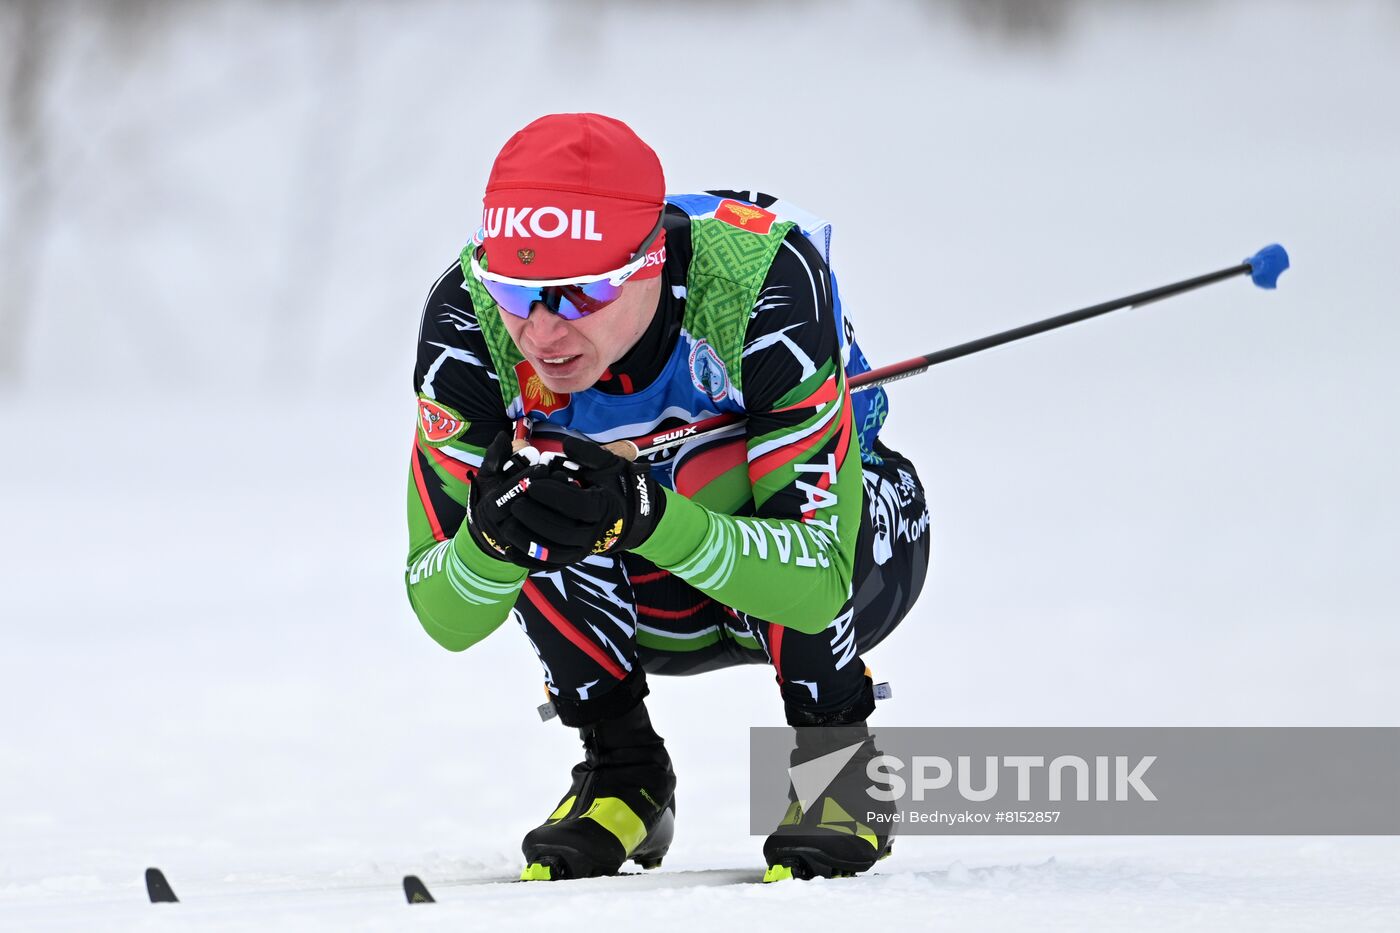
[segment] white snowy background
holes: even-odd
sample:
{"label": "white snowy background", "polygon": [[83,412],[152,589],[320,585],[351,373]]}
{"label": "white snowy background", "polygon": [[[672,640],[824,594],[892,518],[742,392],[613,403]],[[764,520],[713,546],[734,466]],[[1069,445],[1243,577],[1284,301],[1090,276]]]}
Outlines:
{"label": "white snowy background", "polygon": [[[918,462],[932,502],[935,555],[929,588],[894,638],[867,658],[896,691],[877,721],[905,725],[1396,725],[1400,699],[1397,305],[1393,289],[1400,238],[1400,10],[1395,2],[1150,2],[330,3],[9,0],[0,6],[5,160],[0,193],[0,930],[711,929],[723,926],[877,930],[1400,929],[1400,842],[1393,838],[903,838],[875,875],[855,880],[770,886],[713,884],[762,872],[761,839],[746,835],[746,728],[782,722],[776,687],[760,667],[655,683],[650,707],[678,768],[679,836],[662,872],[644,878],[484,888],[448,884],[518,872],[520,836],[549,812],[579,751],[574,735],[537,719],[541,675],[528,643],[509,626],[462,656],[442,651],[421,632],[403,596],[405,478],[413,415],[410,369],[422,297],[474,228],[490,159],[510,133],[544,111],[597,110],[625,118],[661,153],[671,190],[757,186],[830,216],[843,291],[868,357],[879,364],[1232,263],[1277,239],[1296,261],[1274,294],[1237,281],[952,364],[894,387],[887,439]],[[184,904],[147,905],[140,877],[148,864],[165,867]],[[438,906],[409,909],[395,888],[409,870],[436,887]]]}

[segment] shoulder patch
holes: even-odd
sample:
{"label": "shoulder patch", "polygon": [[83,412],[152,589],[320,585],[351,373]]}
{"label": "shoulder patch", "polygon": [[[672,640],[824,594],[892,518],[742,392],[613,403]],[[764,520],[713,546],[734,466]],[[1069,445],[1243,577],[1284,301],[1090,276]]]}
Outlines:
{"label": "shoulder patch", "polygon": [[768,234],[777,218],[774,213],[752,205],[742,203],[736,200],[727,198],[720,201],[714,212],[715,219],[749,232],[764,235]]}
{"label": "shoulder patch", "polygon": [[444,445],[461,435],[471,424],[450,408],[424,396],[418,398],[418,420],[420,433],[425,443],[435,447]]}

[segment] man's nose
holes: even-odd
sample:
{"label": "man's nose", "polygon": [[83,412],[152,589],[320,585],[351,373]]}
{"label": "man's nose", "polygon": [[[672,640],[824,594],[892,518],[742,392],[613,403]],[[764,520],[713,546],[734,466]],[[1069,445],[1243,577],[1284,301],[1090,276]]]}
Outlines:
{"label": "man's nose", "polygon": [[548,344],[563,338],[568,331],[568,323],[556,314],[550,311],[542,303],[536,303],[532,308],[530,315],[527,321],[527,326],[534,341],[541,344]]}

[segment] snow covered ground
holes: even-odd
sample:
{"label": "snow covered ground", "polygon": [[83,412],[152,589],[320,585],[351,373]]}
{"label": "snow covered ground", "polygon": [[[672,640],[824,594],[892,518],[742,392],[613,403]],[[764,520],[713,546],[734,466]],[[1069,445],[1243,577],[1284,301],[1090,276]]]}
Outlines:
{"label": "snow covered ground", "polygon": [[[1400,929],[1400,840],[1389,838],[903,838],[875,876],[759,887],[761,839],[746,836],[746,727],[782,721],[772,680],[759,668],[654,683],[653,713],[679,771],[679,836],[663,870],[643,878],[547,885],[452,886],[518,872],[518,840],[557,799],[578,744],[558,723],[539,724],[540,673],[529,646],[509,627],[464,655],[445,653],[420,632],[402,596],[402,500],[412,413],[408,374],[421,295],[473,225],[487,164],[506,134],[541,111],[592,108],[630,118],[663,155],[673,190],[750,182],[832,215],[843,288],[869,357],[882,363],[1232,262],[1277,238],[1296,258],[1275,295],[1233,283],[962,362],[895,387],[889,440],[919,462],[934,507],[935,569],[921,605],[871,663],[897,692],[879,716],[894,725],[1395,725],[1400,707],[1400,524],[1396,305],[1388,275],[1400,246],[1400,116],[1400,17],[1392,3],[1071,4],[1059,37],[1006,40],[966,24],[956,4],[723,8],[599,6],[480,8],[473,23],[450,4],[275,8],[226,2],[204,27],[195,15],[125,72],[114,103],[78,64],[94,36],[72,38],[49,105],[69,145],[59,213],[47,239],[24,384],[0,401],[0,627],[0,930],[275,930],[799,927],[967,930]],[[657,103],[657,47],[680,48],[711,84],[679,91],[694,119]],[[516,52],[538,35],[575,37],[600,53],[594,69],[555,55],[522,72]],[[776,109],[752,88],[759,65],[833,83]],[[317,43],[316,20],[353,50],[353,87],[321,85],[339,46]],[[184,903],[158,908],[143,902],[146,866],[163,866]],[[441,903],[409,909],[396,888],[403,872],[421,874]],[[75,127],[106,127],[112,147],[85,148]],[[308,118],[332,138],[303,154]],[[802,157],[773,142],[772,129],[802,141]]]}

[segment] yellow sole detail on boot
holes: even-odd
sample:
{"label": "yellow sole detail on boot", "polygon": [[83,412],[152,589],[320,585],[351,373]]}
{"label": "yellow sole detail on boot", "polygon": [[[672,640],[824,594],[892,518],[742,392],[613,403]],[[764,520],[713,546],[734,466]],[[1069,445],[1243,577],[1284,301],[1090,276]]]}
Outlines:
{"label": "yellow sole detail on boot", "polygon": [[519,880],[524,881],[546,881],[553,880],[550,866],[537,863],[532,863],[523,870]]}
{"label": "yellow sole detail on boot", "polygon": [[763,878],[763,883],[769,883],[784,880],[792,880],[794,876],[790,867],[782,864],[779,864],[768,867]]}

